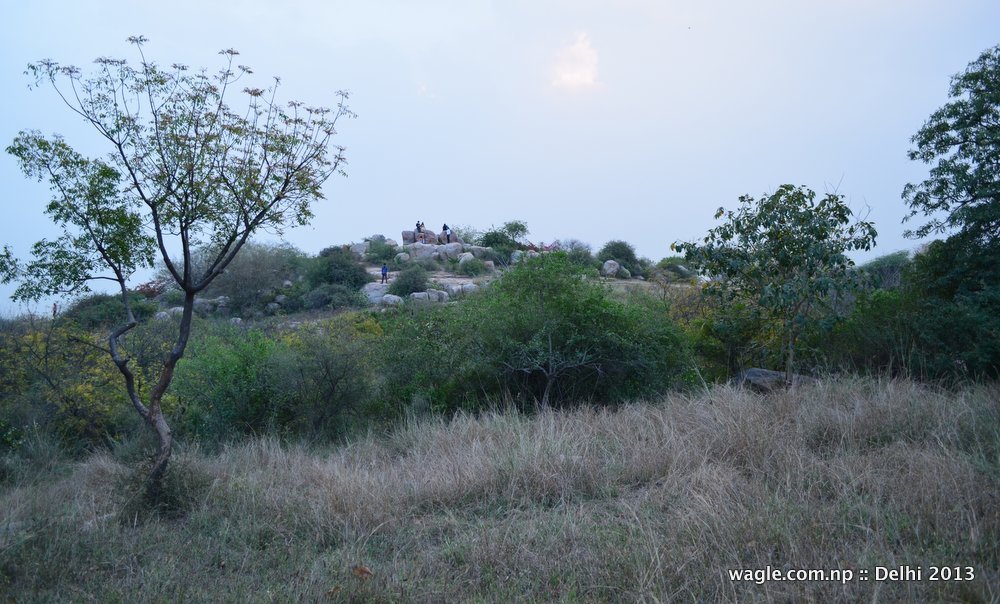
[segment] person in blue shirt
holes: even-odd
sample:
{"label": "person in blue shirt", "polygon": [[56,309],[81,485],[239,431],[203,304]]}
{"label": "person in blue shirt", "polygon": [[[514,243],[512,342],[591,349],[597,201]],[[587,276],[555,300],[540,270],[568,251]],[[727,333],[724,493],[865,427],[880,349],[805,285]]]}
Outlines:
{"label": "person in blue shirt", "polygon": [[385,262],[382,266],[381,269],[381,282],[382,284],[386,284],[388,280],[388,268]]}

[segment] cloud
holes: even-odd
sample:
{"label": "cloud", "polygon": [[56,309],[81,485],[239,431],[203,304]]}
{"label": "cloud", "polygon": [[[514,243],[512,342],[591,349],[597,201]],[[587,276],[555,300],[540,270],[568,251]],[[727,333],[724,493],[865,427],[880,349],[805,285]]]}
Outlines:
{"label": "cloud", "polygon": [[574,43],[560,50],[556,55],[553,68],[553,75],[552,85],[557,88],[578,89],[591,87],[597,84],[598,53],[592,46],[588,34],[584,32],[579,32]]}

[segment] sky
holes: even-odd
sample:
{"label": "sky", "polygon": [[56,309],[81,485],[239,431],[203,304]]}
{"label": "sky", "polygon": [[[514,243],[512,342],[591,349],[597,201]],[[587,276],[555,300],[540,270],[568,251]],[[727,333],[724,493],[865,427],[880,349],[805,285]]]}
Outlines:
{"label": "sky", "polygon": [[[911,138],[934,110],[947,102],[948,81],[987,48],[1000,43],[1000,3],[995,0],[682,1],[664,0],[369,0],[365,2],[334,0],[179,0],[169,3],[80,0],[37,0],[5,3],[0,24],[0,84],[6,96],[0,119],[0,142],[4,147],[25,128],[62,134],[77,149],[97,156],[110,151],[47,87],[31,89],[25,66],[44,57],[86,69],[101,56],[138,59],[126,37],[147,36],[146,56],[162,64],[182,63],[215,71],[223,66],[220,49],[235,48],[261,88],[280,75],[280,99],[333,106],[336,90],[348,90],[356,119],[339,123],[336,143],[346,147],[348,177],[331,177],[310,225],[286,231],[284,239],[309,253],[379,233],[396,238],[419,219],[435,229],[443,223],[483,229],[515,219],[527,222],[534,243],[577,238],[598,249],[609,240],[624,239],[653,261],[670,254],[671,242],[700,238],[715,225],[715,209],[735,206],[740,194],[763,195],[786,183],[842,194],[855,212],[874,221],[879,234],[876,250],[855,257],[858,262],[921,244],[903,237],[903,185],[926,178],[928,166],[907,159]],[[0,154],[3,213],[0,241],[25,258],[33,241],[57,234],[42,211],[49,198],[47,185],[26,180],[10,155]],[[10,286],[0,286],[0,312],[13,310]]]}

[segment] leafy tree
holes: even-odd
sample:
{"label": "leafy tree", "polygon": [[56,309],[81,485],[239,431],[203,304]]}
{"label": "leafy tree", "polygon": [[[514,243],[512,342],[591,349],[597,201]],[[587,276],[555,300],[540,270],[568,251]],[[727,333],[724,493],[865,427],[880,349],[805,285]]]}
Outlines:
{"label": "leafy tree", "polygon": [[[343,147],[328,151],[338,119],[351,115],[341,92],[336,110],[309,107],[299,102],[277,103],[278,78],[268,89],[244,87],[245,103],[238,109],[228,104],[250,68],[234,64],[238,52],[224,49],[224,67],[215,75],[176,64],[166,68],[146,59],[143,49],[146,38],[132,37],[141,60],[136,67],[125,60],[98,58],[94,75],[85,77],[80,69],[46,60],[27,66],[37,85],[50,84],[70,109],[88,123],[112,149],[104,158],[85,158],[59,136],[47,138],[34,131],[21,132],[7,150],[16,157],[26,176],[50,182],[53,198],[45,211],[62,231],[60,238],[35,243],[32,260],[22,265],[7,248],[0,258],[0,273],[5,281],[20,281],[14,298],[26,299],[87,289],[88,282],[101,279],[113,281],[120,291],[125,310],[121,323],[108,334],[106,350],[121,374],[131,405],[157,435],[159,446],[147,483],[149,495],[158,496],[172,448],[172,434],[161,404],[189,340],[195,299],[228,267],[255,231],[307,223],[312,203],[324,197],[320,185],[343,166]],[[183,310],[171,350],[164,358],[157,382],[148,393],[139,390],[122,337],[138,324],[126,284],[138,269],[152,265],[157,256],[183,295]],[[198,268],[191,259],[196,250],[210,245],[217,252]]]}
{"label": "leafy tree", "polygon": [[312,262],[308,272],[309,283],[314,287],[329,283],[338,284],[355,288],[359,288],[374,279],[356,259],[354,254],[344,246],[334,246],[323,249]]}
{"label": "leafy tree", "polygon": [[636,255],[634,247],[626,241],[620,240],[612,240],[605,244],[597,254],[597,259],[602,263],[608,260],[613,260],[634,275],[638,275],[642,274],[642,267],[640,262]]}
{"label": "leafy tree", "polygon": [[902,197],[912,208],[907,220],[921,213],[934,218],[909,234],[919,237],[958,229],[966,239],[993,248],[1000,240],[1000,45],[984,52],[961,73],[952,78],[949,95],[953,100],[934,112],[912,140],[916,147],[908,152],[910,159],[936,165],[931,168],[929,178],[919,184],[907,184]]}
{"label": "leafy tree", "polygon": [[796,341],[803,328],[812,320],[812,312],[852,286],[853,276],[848,270],[853,264],[844,252],[861,249],[868,250],[874,243],[876,232],[871,222],[859,221],[851,223],[851,212],[840,195],[830,194],[817,201],[814,192],[804,187],[783,185],[771,195],[755,199],[747,195],[739,197],[740,207],[734,211],[718,210],[715,218],[726,217],[726,223],[709,231],[702,244],[692,242],[675,244],[671,248],[683,251],[688,262],[713,278],[705,292],[719,296],[726,304],[751,302],[767,319],[777,322],[781,328],[786,375],[790,383],[794,365]]}

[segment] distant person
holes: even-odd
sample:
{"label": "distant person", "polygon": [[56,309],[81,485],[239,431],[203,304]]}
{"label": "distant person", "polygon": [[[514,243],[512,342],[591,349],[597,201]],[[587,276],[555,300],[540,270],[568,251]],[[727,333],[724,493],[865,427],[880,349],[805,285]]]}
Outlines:
{"label": "distant person", "polygon": [[446,223],[444,225],[443,223],[442,231],[445,233],[446,237],[446,242],[450,244],[451,230]]}
{"label": "distant person", "polygon": [[418,220],[416,223],[415,230],[416,228],[416,233],[420,234],[422,231],[422,223]]}
{"label": "distant person", "polygon": [[381,270],[381,284],[387,284],[388,278],[388,268],[386,263],[383,263]]}

